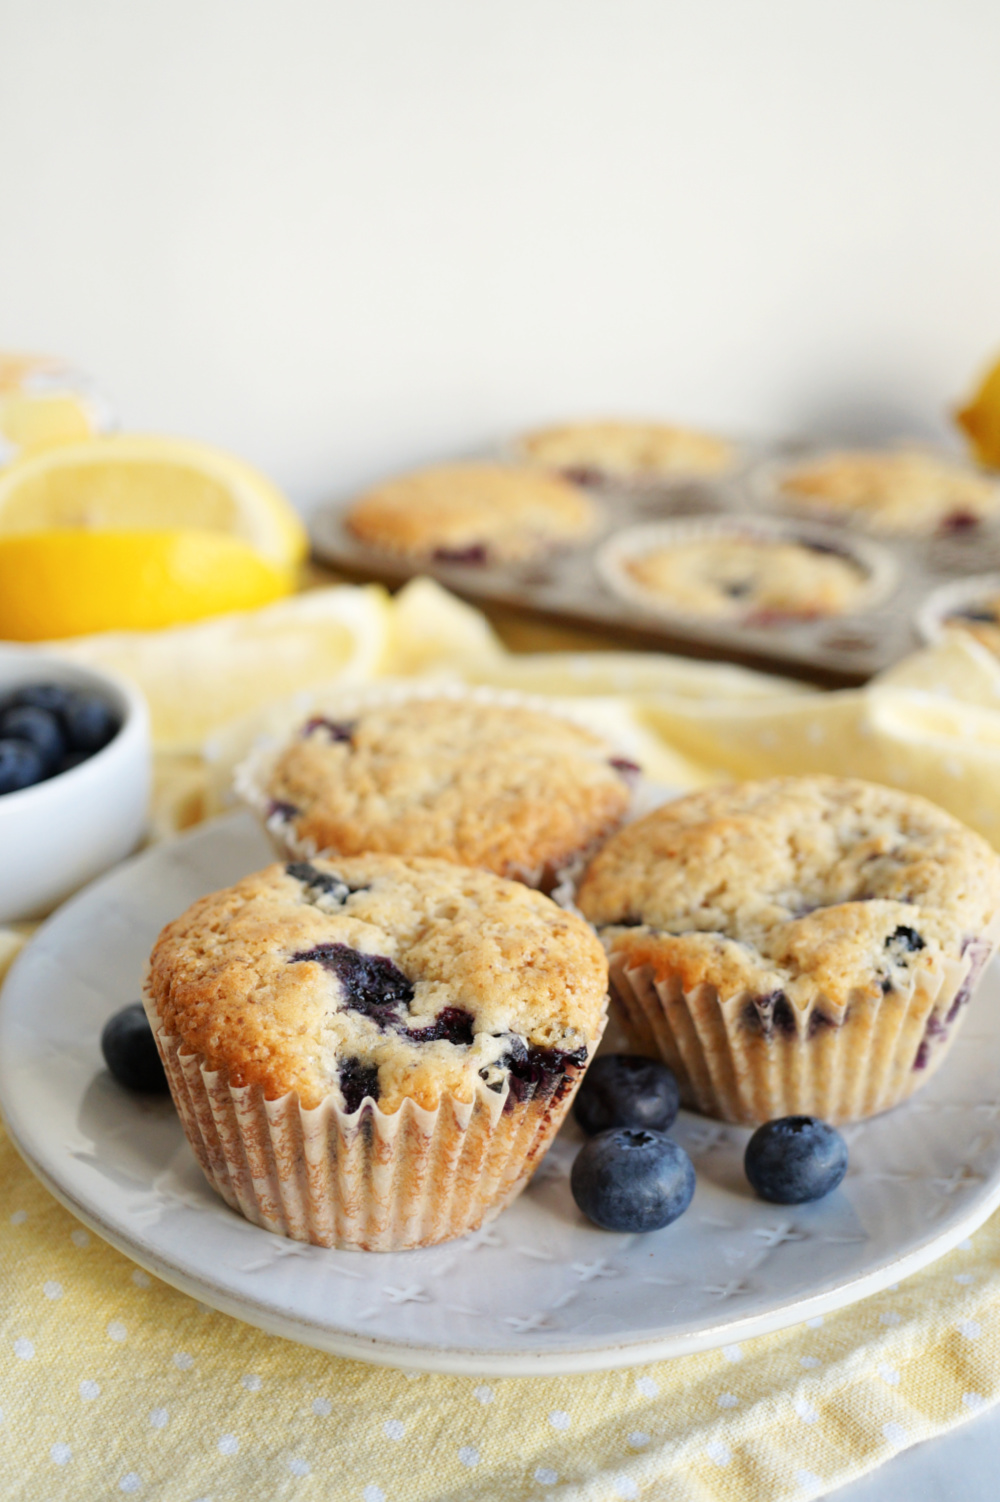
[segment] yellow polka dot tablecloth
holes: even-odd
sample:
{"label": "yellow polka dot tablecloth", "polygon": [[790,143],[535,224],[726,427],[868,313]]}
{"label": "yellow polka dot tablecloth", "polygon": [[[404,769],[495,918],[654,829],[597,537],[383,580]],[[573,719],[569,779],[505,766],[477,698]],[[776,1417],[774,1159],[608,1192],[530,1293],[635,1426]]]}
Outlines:
{"label": "yellow polka dot tablecloth", "polygon": [[[460,1378],[401,1372],[335,1358],[266,1334],[201,1305],[148,1275],[75,1221],[34,1178],[0,1131],[0,1496],[20,1502],[83,1502],[126,1495],[172,1502],[243,1502],[256,1498],[333,1502],[471,1502],[475,1499],[677,1502],[807,1502],[877,1466],[903,1448],[959,1424],[1000,1397],[1000,1215],[925,1271],[844,1311],[736,1346],[629,1370],[570,1377]],[[864,689],[825,694],[736,669],[631,653],[509,655],[476,613],[422,581],[391,601],[378,590],[327,589],[257,614],[248,630],[213,622],[139,639],[107,636],[69,644],[72,656],[127,671],[150,696],[159,752],[153,834],[162,837],[226,805],[228,769],[282,696],[318,685],[427,673],[554,695],[587,696],[640,741],[651,774],[683,788],[726,776],[812,770],[850,772],[927,793],[1000,844],[1000,662],[958,634]],[[0,930],[0,969],[24,941],[24,931]]]}

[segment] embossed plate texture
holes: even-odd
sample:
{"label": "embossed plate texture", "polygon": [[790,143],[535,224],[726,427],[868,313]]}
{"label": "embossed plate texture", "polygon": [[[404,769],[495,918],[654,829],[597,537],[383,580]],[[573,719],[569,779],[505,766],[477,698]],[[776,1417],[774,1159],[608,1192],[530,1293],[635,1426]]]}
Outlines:
{"label": "embossed plate texture", "polygon": [[269,862],[271,851],[248,814],[215,821],[138,857],[81,893],[52,918],[17,962],[0,997],[0,1105],[14,1140],[39,1177],[88,1225],[158,1276],[205,1302],[274,1333],[340,1354],[411,1368],[478,1374],[555,1373],[623,1366],[731,1343],[825,1313],[898,1280],[956,1244],[1000,1202],[1000,972],[987,974],[946,1064],[913,1101],[878,1119],[847,1129],[852,1165],[841,1189],[818,1204],[787,1209],[753,1198],[740,1167],[748,1132],[682,1113],[674,1133],[694,1159],[699,1183],[690,1211],[674,1226],[644,1237],[605,1233],[586,1222],[572,1203],[567,1174],[580,1139],[574,1126],[565,1127],[527,1191],[489,1227],[456,1243],[393,1255],[325,1250],[289,1241],[252,1226],[226,1207],[204,1182],[169,1101],[133,1098],[115,1084],[102,1066],[98,1035],[109,1014],[138,996],[144,962],[159,928],[199,896]]}

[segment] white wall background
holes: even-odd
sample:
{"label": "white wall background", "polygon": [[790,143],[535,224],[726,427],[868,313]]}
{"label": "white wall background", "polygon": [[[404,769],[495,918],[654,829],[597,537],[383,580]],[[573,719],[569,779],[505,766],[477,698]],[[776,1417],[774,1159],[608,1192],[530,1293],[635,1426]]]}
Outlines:
{"label": "white wall background", "polygon": [[1000,342],[1000,5],[992,0],[233,0],[0,0],[0,345],[70,354],[103,379],[129,427],[192,434],[235,448],[268,470],[304,505],[396,466],[473,444],[526,421],[604,411],[674,416],[742,430],[813,430],[826,434],[942,430],[945,411]]}

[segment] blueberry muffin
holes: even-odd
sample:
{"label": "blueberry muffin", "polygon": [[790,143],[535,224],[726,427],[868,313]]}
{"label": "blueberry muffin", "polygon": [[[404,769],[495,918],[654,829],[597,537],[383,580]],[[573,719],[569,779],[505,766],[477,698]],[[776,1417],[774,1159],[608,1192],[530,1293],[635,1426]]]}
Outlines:
{"label": "blueberry muffin", "polygon": [[579,483],[622,482],[650,482],[717,476],[735,467],[739,455],[734,445],[727,440],[692,429],[652,422],[593,421],[565,425],[527,433],[518,440],[517,451],[524,459],[556,471]]}
{"label": "blueberry muffin", "polygon": [[479,867],[546,889],[623,820],[630,801],[630,787],[638,768],[589,730],[533,708],[470,696],[408,697],[399,702],[374,702],[345,721],[314,716],[281,749],[254,754],[236,773],[236,789],[258,813],[282,854],[310,856],[318,852],[354,855],[369,851],[433,857]]}
{"label": "blueberry muffin", "polygon": [[209,1181],[233,1208],[267,1229],[322,1245],[397,1251],[462,1235],[496,1212],[523,1187],[562,1120],[604,1026],[608,964],[587,924],[521,884],[441,861],[371,854],[347,859],[275,865],[200,900],[163,930],[152,953],[144,999],[185,1131]]}
{"label": "blueberry muffin", "polygon": [[697,792],[662,807],[614,836],[593,861],[578,890],[578,908],[595,924],[609,953],[612,990],[633,1041],[645,1052],[661,1055],[678,1075],[685,1101],[705,1113],[750,1125],[794,1113],[843,1123],[886,1109],[909,1095],[939,1066],[1000,933],[1000,858],[981,838],[925,799],[864,782],[823,776],[744,783]]}
{"label": "blueberry muffin", "polygon": [[871,592],[872,579],[868,569],[848,552],[824,544],[749,533],[685,537],[623,559],[621,566],[627,581],[646,604],[675,613],[754,626],[839,615],[857,609]]}
{"label": "blueberry muffin", "polygon": [[793,506],[826,513],[877,531],[902,534],[965,533],[1000,513],[1000,488],[996,481],[962,463],[916,448],[887,451],[840,451],[784,469],[777,487],[780,500]]}
{"label": "blueberry muffin", "polygon": [[592,500],[579,487],[557,477],[543,475],[526,468],[486,463],[443,465],[388,480],[360,497],[345,514],[346,529],[370,546],[419,560],[476,566],[519,562],[534,559],[552,549],[581,542],[594,530],[598,513]]}

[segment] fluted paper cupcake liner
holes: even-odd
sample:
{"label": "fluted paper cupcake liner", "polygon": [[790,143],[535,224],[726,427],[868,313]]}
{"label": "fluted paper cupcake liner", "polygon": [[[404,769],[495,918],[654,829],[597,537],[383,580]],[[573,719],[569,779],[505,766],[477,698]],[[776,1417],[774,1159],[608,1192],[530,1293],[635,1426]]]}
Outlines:
{"label": "fluted paper cupcake liner", "polygon": [[875,998],[860,990],[839,1007],[818,991],[807,1008],[795,1009],[781,993],[765,999],[745,991],[725,997],[708,982],[686,992],[677,973],[656,978],[651,964],[629,967],[623,955],[611,955],[610,978],[617,1016],[635,1049],[661,1058],[676,1074],[684,1104],[703,1114],[738,1124],[754,1125],[792,1114],[814,1115],[833,1123],[854,1121],[882,1112],[906,1099],[940,1067],[957,1032],[979,978],[995,951],[1000,934],[995,926],[991,933],[967,942],[960,960],[945,960],[935,972],[917,971],[909,992],[895,990]]}
{"label": "fluted paper cupcake liner", "polygon": [[447,1094],[432,1111],[408,1099],[391,1115],[369,1100],[349,1114],[329,1095],[315,1108],[305,1110],[294,1092],[269,1101],[259,1086],[237,1086],[163,1029],[154,1001],[146,990],[144,1001],[186,1136],[209,1183],[231,1207],[255,1225],[296,1240],[334,1248],[395,1251],[431,1245],[469,1233],[494,1217],[524,1188],[566,1114],[585,1067],[571,1065],[563,1074],[496,1093],[477,1080],[474,1101],[462,1102]]}
{"label": "fluted paper cupcake liner", "polygon": [[[348,691],[305,709],[299,704],[293,717],[289,715],[288,734],[320,707],[346,719],[368,709],[420,699],[449,698],[508,708],[524,708],[544,713],[604,738],[609,751],[620,758],[630,793],[630,806],[619,820],[609,823],[596,836],[557,864],[548,861],[509,869],[507,877],[551,894],[576,880],[607,838],[629,817],[641,778],[641,769],[632,759],[635,747],[616,746],[582,705],[569,705],[541,696],[483,686],[417,680],[377,684],[362,690]],[[321,850],[312,838],[299,838],[281,803],[276,804],[266,789],[270,773],[286,741],[273,735],[254,748],[235,769],[232,783],[236,795],[260,820],[280,858],[306,860],[329,854],[334,860],[338,852]]]}

